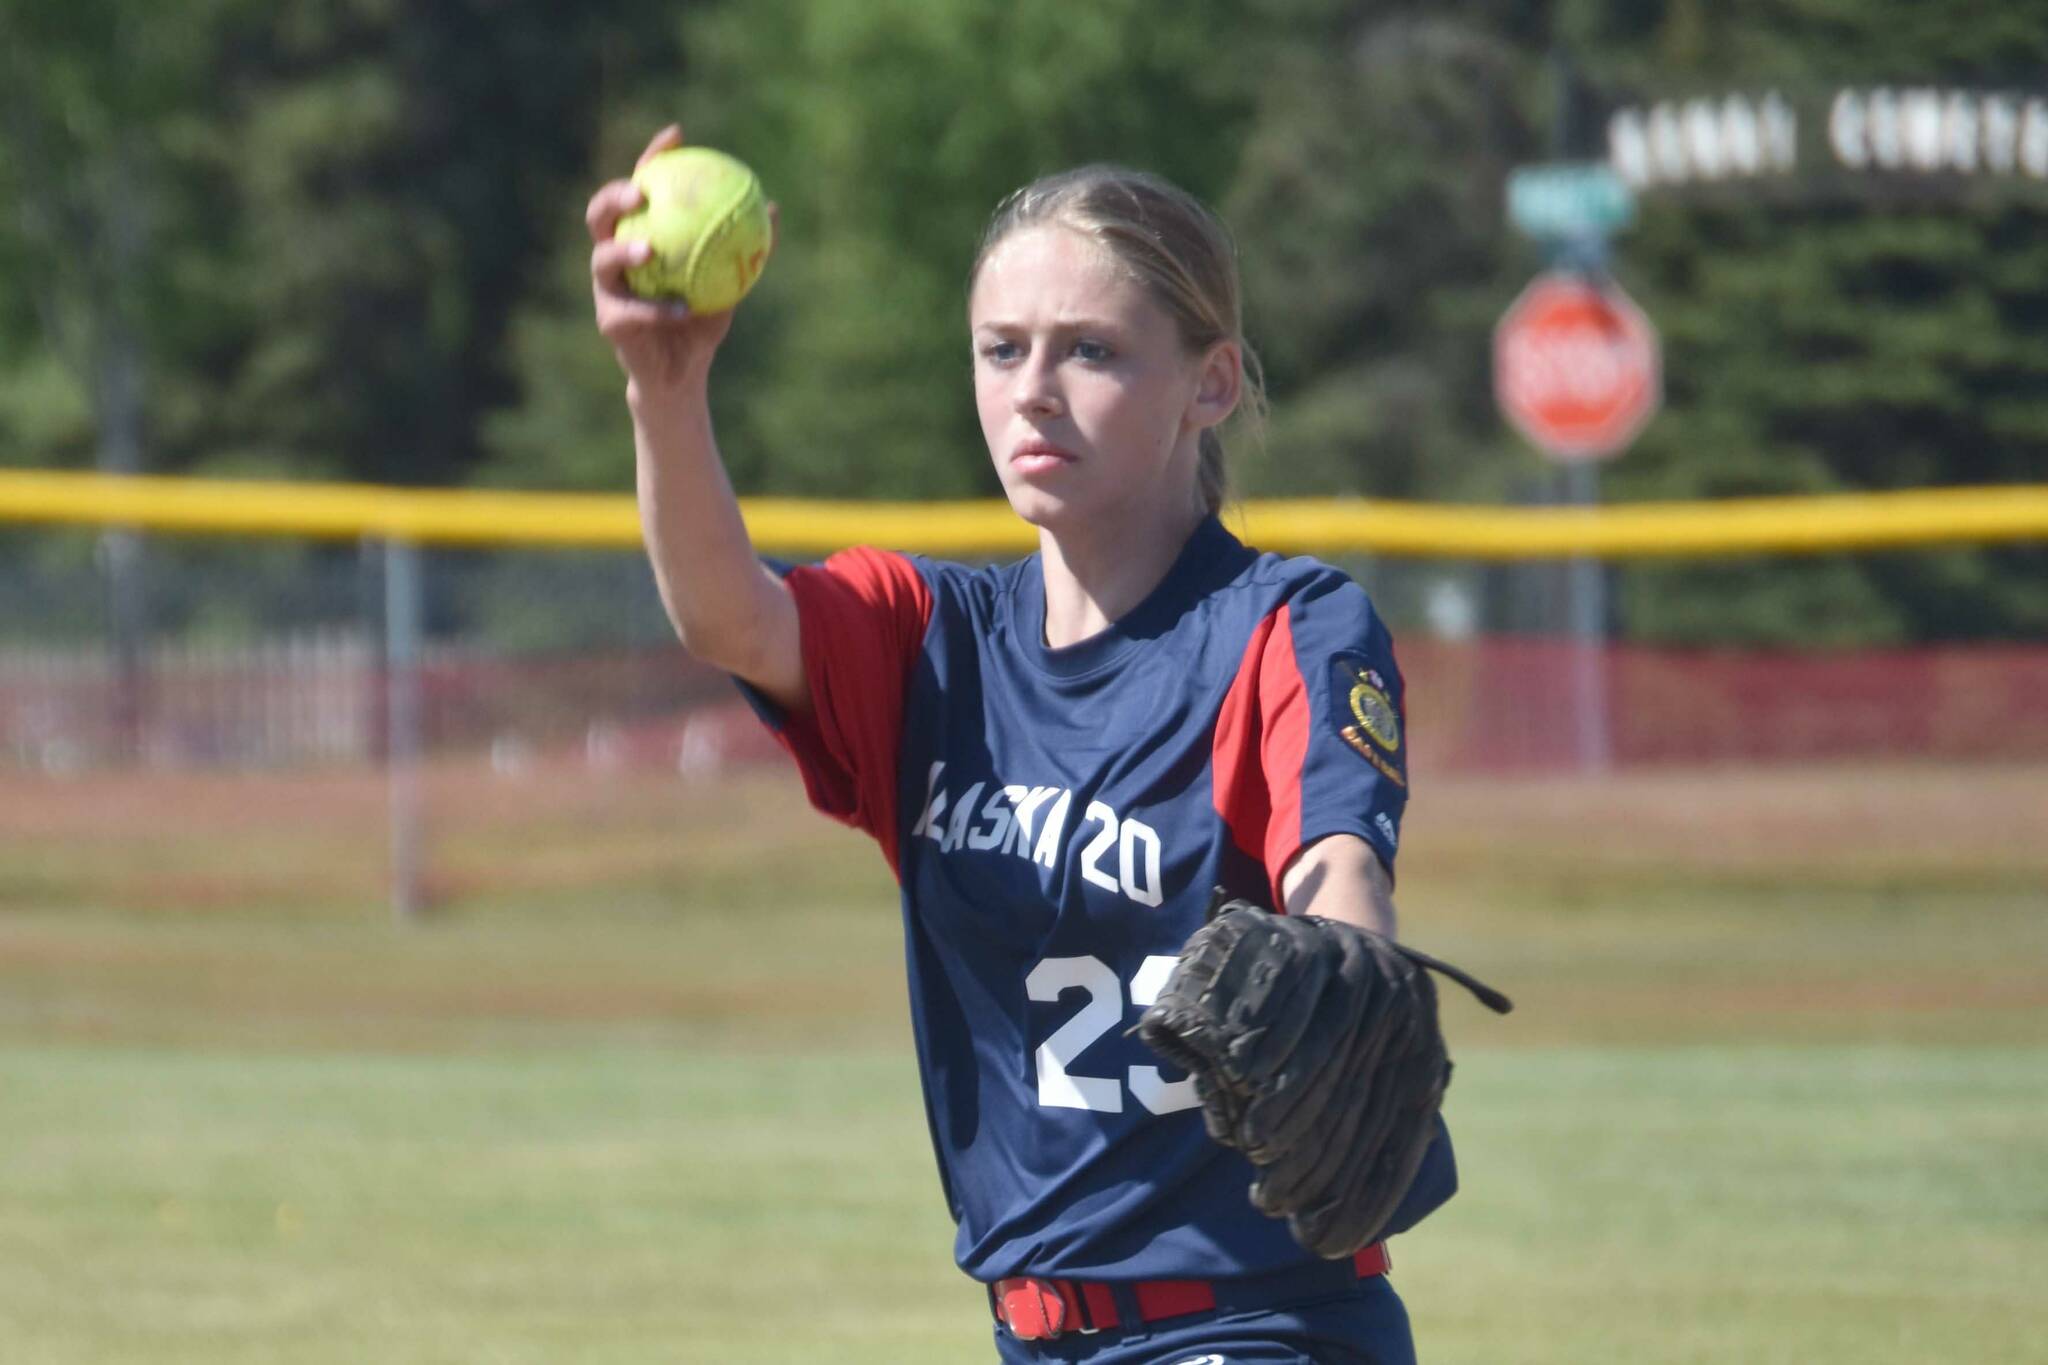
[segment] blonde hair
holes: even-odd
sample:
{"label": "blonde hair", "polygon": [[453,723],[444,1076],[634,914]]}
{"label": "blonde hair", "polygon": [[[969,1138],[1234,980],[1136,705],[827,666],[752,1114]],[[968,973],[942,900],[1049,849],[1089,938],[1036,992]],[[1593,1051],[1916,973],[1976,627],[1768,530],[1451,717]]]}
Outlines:
{"label": "blonde hair", "polygon": [[[1266,401],[1262,369],[1243,335],[1241,292],[1235,245],[1227,227],[1202,202],[1158,175],[1109,164],[1092,164],[1044,177],[1008,195],[993,213],[969,275],[970,289],[991,252],[1010,234],[1029,227],[1058,224],[1097,242],[1148,291],[1173,319],[1184,347],[1193,356],[1221,341],[1234,341],[1243,360],[1239,412],[1257,435],[1263,429]],[[1202,431],[1199,448],[1198,491],[1209,513],[1219,512],[1230,491],[1225,451],[1217,428]]]}

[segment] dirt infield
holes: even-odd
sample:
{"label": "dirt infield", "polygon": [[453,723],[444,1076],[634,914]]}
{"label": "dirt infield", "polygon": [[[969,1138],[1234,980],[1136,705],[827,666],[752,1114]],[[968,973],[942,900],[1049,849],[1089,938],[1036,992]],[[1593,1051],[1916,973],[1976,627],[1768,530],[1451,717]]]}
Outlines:
{"label": "dirt infield", "polygon": [[[1966,884],[2048,887],[2048,767],[1893,766],[1642,770],[1599,777],[1418,777],[1405,835],[1403,874],[1413,880],[1542,874],[1785,877],[1853,886],[1929,878]],[[382,896],[389,831],[389,785],[379,772],[353,768],[231,775],[110,773],[68,779],[0,777],[0,904],[106,898],[133,908],[202,908],[246,899],[319,901]],[[855,836],[809,813],[793,780],[783,770],[755,768],[699,780],[557,760],[504,774],[477,760],[433,765],[422,778],[424,827],[437,888],[445,899],[702,876],[706,870],[766,864],[793,875],[822,864],[841,874],[880,869]]]}
{"label": "dirt infield", "polygon": [[[13,1016],[33,1036],[204,1036],[250,1028],[276,1040],[412,1045],[475,1029],[710,1029],[787,1038],[830,1018],[837,1030],[895,1037],[903,1010],[894,882],[866,839],[809,812],[788,774],[754,769],[713,780],[556,762],[506,774],[469,762],[434,767],[423,780],[431,933],[390,934],[387,787],[378,774],[352,770],[235,776],[129,775],[0,783],[0,998],[0,1032]],[[1868,768],[1635,772],[1603,778],[1421,779],[1404,838],[1399,894],[1405,935],[1499,980],[1525,1007],[1505,1021],[1451,1007],[1463,1035],[1489,1044],[1752,1038],[2048,1040],[2048,772],[2032,768]]]}
{"label": "dirt infield", "polygon": [[1406,852],[1411,866],[1439,858],[1501,862],[1526,868],[1529,860],[1584,860],[1615,867],[1638,865],[1726,874],[1762,873],[1860,881],[1912,874],[2033,883],[2048,897],[2048,766],[1884,766],[1736,767],[1625,772],[1602,778],[1453,778],[1434,785],[1423,778],[1412,806]]}

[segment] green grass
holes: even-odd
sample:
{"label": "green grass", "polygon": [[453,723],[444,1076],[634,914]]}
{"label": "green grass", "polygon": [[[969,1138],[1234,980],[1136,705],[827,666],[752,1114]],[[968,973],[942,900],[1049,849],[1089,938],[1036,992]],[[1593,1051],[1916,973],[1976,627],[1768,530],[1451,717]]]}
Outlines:
{"label": "green grass", "polygon": [[418,1056],[16,1047],[0,1053],[0,1091],[10,1096],[9,1153],[0,1180],[0,1332],[9,1361],[783,1361],[845,1347],[844,1359],[957,1359],[974,1342],[974,1292],[946,1263],[947,1236],[904,1058],[876,1053],[730,1056],[698,1049],[609,1048]]}
{"label": "green grass", "polygon": [[[567,788],[442,808],[436,856],[463,890],[421,926],[391,925],[362,867],[360,833],[323,835],[317,812],[366,795],[244,802],[212,789],[40,803],[38,838],[0,848],[0,1361],[80,1365],[138,1362],[951,1362],[989,1359],[983,1300],[957,1273],[915,1087],[887,874],[857,839],[798,816],[780,782],[687,793],[673,783]],[[1571,849],[1543,821],[1586,792],[1451,791],[1413,825],[1401,896],[1407,935],[1497,980],[1520,1006],[1503,1020],[1445,993],[1457,1072],[1448,1105],[1467,1188],[1394,1251],[1428,1362],[2027,1362],[2048,1357],[2048,899],[2048,852],[2026,840],[1968,845],[1990,822],[1965,811],[1917,848],[1883,810],[1858,839],[1819,830],[1773,843],[1684,825],[1658,789],[1617,783]],[[110,811],[147,821],[102,855]],[[1757,799],[1804,811],[1816,780]],[[267,820],[289,821],[294,861],[275,858]],[[1999,819],[2032,787],[1990,784]],[[20,789],[0,789],[0,813],[29,819]]]}
{"label": "green grass", "polygon": [[1466,1058],[1449,1107],[1472,1188],[1402,1244],[1398,1267],[1430,1359],[1470,1361],[2038,1362],[2048,1316],[2039,1288],[2048,1262],[2048,1136],[2040,1101],[2048,1092],[2048,1050],[1944,1048],[1875,1046],[1570,1048]]}
{"label": "green grass", "polygon": [[[14,1046],[0,1051],[9,1143],[0,1185],[0,1333],[10,1361],[957,1361],[985,1356],[978,1295],[954,1272],[907,1059],[896,1049],[731,1054],[680,1045],[394,1055]],[[2046,1056],[2038,1050],[1835,1047],[1582,1048],[1468,1052],[1450,1105],[1470,1189],[1397,1248],[1397,1274],[1431,1361],[2038,1361],[2048,1315],[2038,1290],[2048,1236]]]}

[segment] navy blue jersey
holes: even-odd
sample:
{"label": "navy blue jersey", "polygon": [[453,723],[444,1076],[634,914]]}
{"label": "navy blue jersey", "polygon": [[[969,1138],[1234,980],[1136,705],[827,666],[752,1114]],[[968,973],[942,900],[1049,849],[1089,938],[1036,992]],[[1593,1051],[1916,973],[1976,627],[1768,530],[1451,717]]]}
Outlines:
{"label": "navy blue jersey", "polygon": [[[984,570],[862,549],[786,574],[798,607],[811,712],[789,717],[755,699],[797,761],[815,806],[874,835],[901,881],[911,1011],[930,1127],[966,1273],[982,1281],[1022,1274],[1099,1279],[1218,1278],[1275,1271],[1313,1259],[1247,1201],[1251,1165],[1206,1136],[1191,1083],[1126,1031],[1159,992],[1182,944],[1201,923],[1214,886],[1277,905],[1280,876],[1296,852],[1325,835],[1358,835],[1392,868],[1407,791],[1403,689],[1386,630],[1357,584],[1321,562],[1257,554],[1211,518],[1198,528],[1159,587],[1113,627],[1068,648],[1047,647],[1039,559]],[[1390,1230],[1401,1230],[1449,1196],[1456,1178],[1442,1133]]]}

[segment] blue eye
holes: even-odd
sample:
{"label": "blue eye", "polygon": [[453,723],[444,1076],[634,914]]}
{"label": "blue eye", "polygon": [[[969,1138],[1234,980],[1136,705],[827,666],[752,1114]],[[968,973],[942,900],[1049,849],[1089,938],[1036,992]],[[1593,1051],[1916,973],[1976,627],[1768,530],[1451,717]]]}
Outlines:
{"label": "blue eye", "polygon": [[1015,342],[1004,340],[991,342],[982,347],[981,353],[984,358],[994,363],[1005,363],[1018,357],[1022,350]]}
{"label": "blue eye", "polygon": [[1080,340],[1073,344],[1072,352],[1077,358],[1089,363],[1101,363],[1107,361],[1111,355],[1110,348],[1102,342],[1091,340]]}

